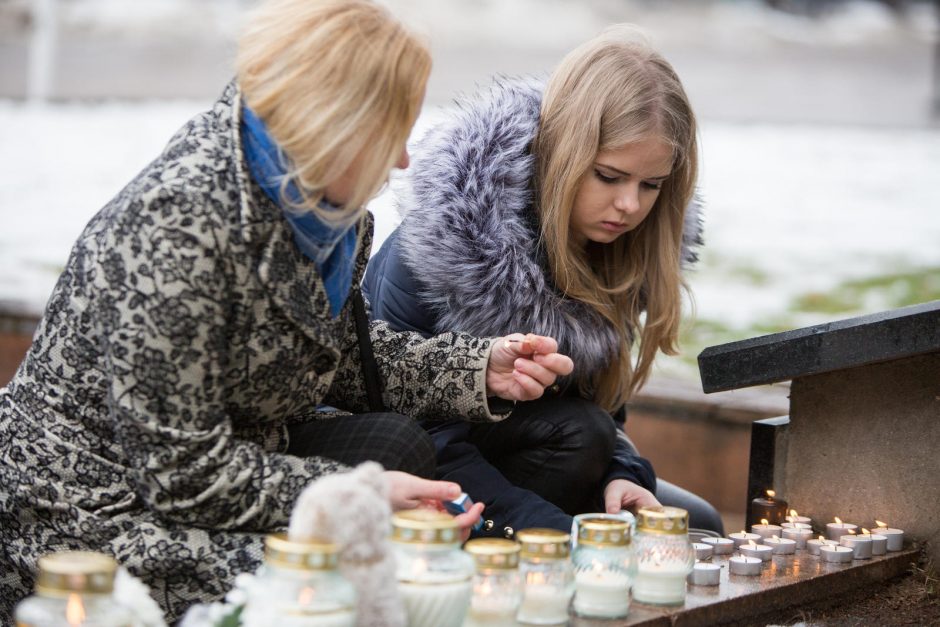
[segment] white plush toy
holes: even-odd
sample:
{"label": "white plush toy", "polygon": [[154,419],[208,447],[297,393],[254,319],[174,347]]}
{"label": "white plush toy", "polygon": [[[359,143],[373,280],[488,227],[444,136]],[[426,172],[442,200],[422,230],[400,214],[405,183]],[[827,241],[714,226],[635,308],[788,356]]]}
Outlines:
{"label": "white plush toy", "polygon": [[290,540],[303,541],[316,538],[329,540],[340,548],[340,571],[355,587],[358,595],[357,622],[358,627],[404,627],[407,621],[404,607],[397,590],[394,556],[388,542],[391,512],[388,496],[388,487],[379,464],[367,461],[350,472],[329,475],[312,482],[299,496],[292,512],[288,533]]}

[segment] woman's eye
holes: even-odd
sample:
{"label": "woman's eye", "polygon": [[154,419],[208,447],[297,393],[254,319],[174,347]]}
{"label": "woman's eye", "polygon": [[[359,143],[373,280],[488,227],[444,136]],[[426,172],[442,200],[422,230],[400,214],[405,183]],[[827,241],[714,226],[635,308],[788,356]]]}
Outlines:
{"label": "woman's eye", "polygon": [[644,182],[643,184],[647,189],[654,190],[661,190],[663,184],[662,180],[657,182]]}
{"label": "woman's eye", "polygon": [[616,182],[618,177],[614,176],[608,176],[600,171],[595,169],[595,176],[601,181],[605,183],[612,183]]}

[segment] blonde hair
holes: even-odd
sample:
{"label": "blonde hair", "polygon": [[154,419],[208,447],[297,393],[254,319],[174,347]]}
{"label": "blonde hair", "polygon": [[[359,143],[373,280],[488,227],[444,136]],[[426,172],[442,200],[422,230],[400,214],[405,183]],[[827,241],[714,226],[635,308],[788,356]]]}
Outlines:
{"label": "blonde hair", "polygon": [[[292,181],[302,194],[302,203],[287,203],[298,211],[313,211],[322,219],[346,222],[359,219],[366,201],[378,193],[401,154],[410,130],[419,112],[432,62],[427,45],[418,39],[382,7],[368,0],[267,0],[253,14],[238,44],[237,77],[245,103],[261,118],[290,161],[290,169],[281,191]],[[318,208],[327,186],[342,176],[356,159],[360,167],[349,200],[340,211],[326,214]]]}
{"label": "blonde hair", "polygon": [[[620,337],[619,354],[614,356],[607,369],[582,384],[582,391],[591,391],[599,404],[612,411],[623,404],[647,379],[658,349],[667,354],[676,354],[684,284],[680,271],[684,216],[693,195],[697,171],[697,132],[695,118],[684,90],[672,66],[639,37],[635,28],[619,24],[570,52],[552,75],[543,97],[539,130],[532,148],[537,158],[536,189],[542,236],[555,282],[567,296],[587,303],[613,324]],[[597,154],[648,138],[660,139],[674,149],[674,164],[648,217],[637,227],[606,246],[590,242],[585,250],[577,245],[568,233],[575,197],[583,180],[591,173]],[[635,368],[631,360],[631,346],[635,337],[639,342]]]}

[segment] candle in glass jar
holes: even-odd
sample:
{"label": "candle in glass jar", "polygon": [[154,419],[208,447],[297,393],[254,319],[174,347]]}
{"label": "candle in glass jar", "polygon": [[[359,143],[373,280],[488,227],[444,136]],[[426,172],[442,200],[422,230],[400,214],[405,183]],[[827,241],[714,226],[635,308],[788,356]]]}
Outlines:
{"label": "candle in glass jar", "polygon": [[460,625],[463,621],[455,622],[455,615],[465,616],[469,607],[472,593],[471,580],[432,582],[428,576],[420,583],[399,581],[398,589],[407,611],[411,625],[439,626],[456,624]]}
{"label": "candle in glass jar", "polygon": [[754,524],[751,528],[751,532],[758,535],[762,538],[769,538],[775,536],[780,536],[782,530],[781,526],[774,524],[769,524],[768,519],[761,519],[760,524]]}
{"label": "candle in glass jar", "polygon": [[735,548],[738,548],[742,545],[747,544],[750,542],[755,542],[760,540],[762,538],[758,534],[752,533],[748,533],[742,530],[741,532],[729,534],[729,538],[734,542]]}
{"label": "candle in glass jar", "polygon": [[633,591],[634,597],[637,601],[646,603],[665,604],[680,604],[685,600],[686,580],[689,570],[684,566],[641,564],[639,568]]}
{"label": "candle in glass jar", "polygon": [[836,545],[826,545],[820,547],[820,556],[824,562],[843,563],[851,562],[853,558],[853,550],[847,547]]}
{"label": "candle in glass jar", "polygon": [[629,609],[631,580],[623,573],[610,570],[604,570],[587,569],[575,573],[575,587],[574,608],[577,613],[594,617],[621,617],[626,615]]}
{"label": "candle in glass jar", "polygon": [[798,528],[784,528],[782,532],[782,537],[796,541],[796,549],[805,549],[807,542],[812,536],[812,532],[810,529]]}
{"label": "candle in glass jar", "polygon": [[904,531],[902,530],[888,527],[887,523],[875,520],[878,527],[874,529],[874,533],[885,536],[887,540],[887,551],[899,551],[903,549]]}
{"label": "candle in glass jar", "polygon": [[518,611],[519,621],[531,624],[566,624],[568,619],[568,608],[570,596],[559,593],[558,586],[547,583],[540,583],[536,576],[540,573],[533,573],[529,578],[523,589],[523,599]]}
{"label": "candle in glass jar", "polygon": [[827,539],[838,542],[843,535],[849,535],[850,530],[853,533],[857,532],[858,526],[850,523],[843,523],[840,518],[835,517],[833,523],[827,523]]}
{"label": "candle in glass jar", "polygon": [[820,548],[823,546],[833,546],[839,544],[835,541],[825,539],[821,534],[817,539],[807,540],[806,547],[810,553],[810,554],[819,556],[820,552]]}
{"label": "candle in glass jar", "polygon": [[773,550],[773,554],[785,555],[794,554],[796,547],[796,541],[788,538],[782,538],[778,536],[774,536],[771,538],[766,538],[764,541],[765,545],[770,546]]}
{"label": "candle in glass jar", "polygon": [[735,555],[729,558],[729,569],[731,574],[739,575],[754,576],[761,574],[762,564],[760,559],[752,557]]}
{"label": "candle in glass jar", "polygon": [[741,545],[738,550],[744,555],[748,557],[755,557],[765,562],[770,560],[773,553],[774,552],[772,547],[764,544],[757,544],[752,540],[749,544]]}
{"label": "candle in glass jar", "polygon": [[784,499],[777,498],[774,490],[765,490],[765,497],[758,497],[752,500],[750,506],[748,521],[757,521],[763,519],[767,519],[770,524],[779,524],[784,521],[787,510],[787,503]]}
{"label": "candle in glass jar", "polygon": [[702,543],[708,544],[714,547],[714,555],[723,555],[730,554],[733,552],[735,545],[733,541],[727,538],[719,538],[707,537],[702,539]]}

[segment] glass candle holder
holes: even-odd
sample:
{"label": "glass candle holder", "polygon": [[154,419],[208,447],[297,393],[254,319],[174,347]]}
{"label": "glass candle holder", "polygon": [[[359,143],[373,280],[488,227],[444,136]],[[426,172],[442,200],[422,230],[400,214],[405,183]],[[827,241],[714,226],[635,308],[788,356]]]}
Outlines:
{"label": "glass candle holder", "polygon": [[630,602],[630,591],[636,575],[636,565],[634,549],[632,545],[633,529],[630,521],[611,515],[580,515],[576,525],[578,535],[572,554],[575,582],[574,611],[578,616],[604,618],[619,618],[628,615]]}
{"label": "glass candle holder", "polygon": [[464,549],[473,558],[475,565],[475,574],[473,578],[473,593],[469,612],[464,627],[513,627],[517,624],[515,619],[522,597],[521,576],[519,570],[519,559],[521,547],[516,541],[498,538],[481,538],[470,540],[465,544]]}
{"label": "glass candle holder", "polygon": [[637,566],[637,574],[633,589],[633,599],[643,603],[663,605],[676,605],[684,603],[686,591],[686,579],[694,564],[694,551],[688,536],[688,511],[674,507],[648,507],[639,509],[637,517],[637,531],[635,539]]}
{"label": "glass candle holder", "polygon": [[286,534],[277,534],[266,537],[264,563],[251,587],[241,618],[245,625],[272,624],[287,627],[354,627],[356,618],[356,595],[354,586],[337,571],[338,547],[328,542],[316,540],[301,542],[287,540]]}
{"label": "glass candle holder", "polygon": [[462,627],[471,601],[474,563],[470,555],[460,549],[460,536],[458,526],[454,518],[448,514],[430,509],[412,509],[395,513],[392,518],[392,546],[395,554],[398,589],[404,602],[410,627]]}
{"label": "glass candle holder", "polygon": [[520,564],[520,571],[523,581],[523,597],[517,617],[517,621],[524,624],[545,625],[567,624],[568,620],[568,607],[574,591],[572,566],[570,560],[570,534],[555,529],[531,528],[516,532],[516,539],[521,543]]}
{"label": "glass candle holder", "polygon": [[116,603],[112,595],[117,564],[113,558],[100,553],[77,551],[69,551],[45,555],[38,560],[38,574],[34,594],[21,601],[15,609],[15,622],[18,627],[70,627],[76,625],[87,627],[130,627],[133,619],[129,611]]}

